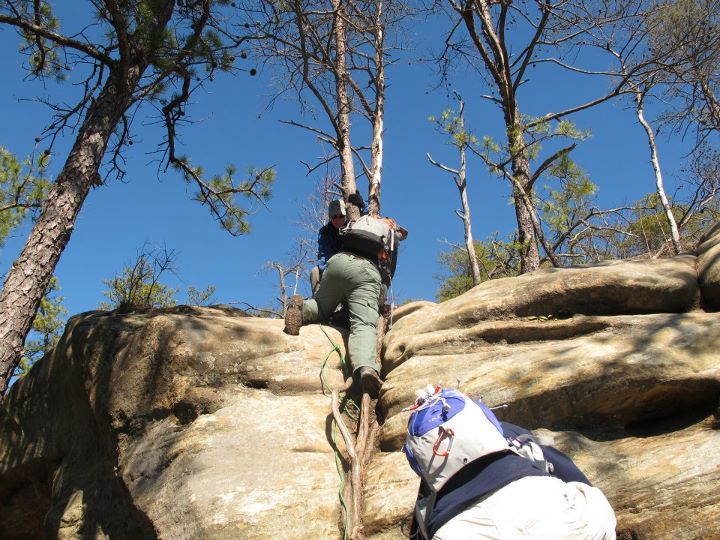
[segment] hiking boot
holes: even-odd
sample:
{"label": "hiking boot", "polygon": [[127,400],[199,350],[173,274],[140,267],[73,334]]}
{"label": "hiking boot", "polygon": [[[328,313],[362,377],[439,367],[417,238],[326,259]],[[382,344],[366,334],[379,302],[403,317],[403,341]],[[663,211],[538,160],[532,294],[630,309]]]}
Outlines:
{"label": "hiking boot", "polygon": [[379,397],[379,393],[383,383],[382,382],[377,371],[369,367],[364,366],[357,370],[357,375],[359,379],[360,385],[364,393],[367,393],[372,399],[376,399]]}
{"label": "hiking boot", "polygon": [[289,301],[285,316],[285,322],[284,333],[295,336],[299,335],[300,328],[303,322],[302,317],[302,311],[303,297],[300,295],[292,295]]}

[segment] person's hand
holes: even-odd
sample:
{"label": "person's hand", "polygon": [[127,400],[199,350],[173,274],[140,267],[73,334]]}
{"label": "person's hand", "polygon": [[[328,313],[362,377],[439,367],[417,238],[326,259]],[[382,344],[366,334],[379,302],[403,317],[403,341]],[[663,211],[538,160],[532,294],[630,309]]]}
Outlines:
{"label": "person's hand", "polygon": [[365,203],[362,198],[358,191],[348,196],[348,203],[355,205],[360,211],[362,213],[365,207]]}

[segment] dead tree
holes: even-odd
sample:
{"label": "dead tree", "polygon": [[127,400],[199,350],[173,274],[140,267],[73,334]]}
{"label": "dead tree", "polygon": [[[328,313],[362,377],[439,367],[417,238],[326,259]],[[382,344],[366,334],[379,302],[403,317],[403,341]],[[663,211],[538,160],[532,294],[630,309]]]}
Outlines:
{"label": "dead tree", "polygon": [[695,134],[697,147],[714,137],[716,144],[720,126],[720,9],[715,0],[669,0],[661,4],[661,9],[650,10],[642,17],[643,29],[649,36],[646,50],[649,57],[657,62],[652,66],[662,85],[664,102],[670,104],[660,118],[664,126],[670,126],[685,134]]}
{"label": "dead tree", "polygon": [[467,194],[467,172],[466,149],[473,137],[465,130],[464,115],[464,101],[456,94],[459,105],[459,111],[457,116],[452,116],[452,111],[447,111],[437,120],[439,129],[451,136],[451,144],[458,149],[460,164],[457,170],[435,161],[428,152],[427,157],[431,164],[452,175],[455,184],[459,192],[462,209],[455,214],[463,221],[465,246],[468,256],[469,268],[471,272],[474,286],[480,284],[482,280],[473,238],[470,207]]}
{"label": "dead tree", "polygon": [[[720,67],[720,39],[710,29],[720,29],[718,18],[720,13],[713,13],[704,0],[678,0],[659,7],[651,2],[637,2],[635,9],[609,31],[601,27],[586,44],[608,53],[617,61],[617,73],[623,76],[628,93],[632,97],[636,116],[647,138],[656,191],[670,230],[670,251],[675,255],[682,250],[680,227],[666,192],[656,138],[656,133],[645,113],[647,100],[655,96],[662,96],[668,107],[676,109],[660,115],[659,125],[692,123],[700,141],[709,132],[720,129],[717,104],[712,87],[717,85],[717,77],[713,78],[713,66]],[[700,108],[691,103],[690,94],[699,95]]]}
{"label": "dead tree", "polygon": [[660,200],[671,231],[672,250],[673,254],[681,253],[682,247],[679,229],[673,210],[665,191],[664,183],[655,136],[655,132],[645,116],[644,109],[644,103],[646,91],[638,89],[635,93],[636,112],[638,119],[646,134],[648,142],[650,154],[650,159],[654,173],[656,190]]}

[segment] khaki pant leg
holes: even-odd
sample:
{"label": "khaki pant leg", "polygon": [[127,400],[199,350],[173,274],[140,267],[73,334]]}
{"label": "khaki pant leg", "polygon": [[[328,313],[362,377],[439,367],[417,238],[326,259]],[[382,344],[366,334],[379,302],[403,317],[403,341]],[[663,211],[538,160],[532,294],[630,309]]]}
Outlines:
{"label": "khaki pant leg", "polygon": [[349,286],[347,278],[348,270],[344,254],[337,254],[331,258],[318,284],[317,290],[311,299],[306,299],[303,303],[302,311],[304,324],[320,321],[326,321],[333,313],[344,297]]}
{"label": "khaki pant leg", "polygon": [[311,293],[314,295],[317,291],[321,277],[320,267],[316,266],[312,268],[310,275]]}
{"label": "khaki pant leg", "polygon": [[378,303],[381,285],[380,274],[376,267],[369,261],[362,259],[353,259],[351,263],[352,269],[351,286],[347,293],[347,300],[350,324],[350,332],[348,346],[350,359],[354,370],[365,366],[380,371],[380,367],[376,361]]}

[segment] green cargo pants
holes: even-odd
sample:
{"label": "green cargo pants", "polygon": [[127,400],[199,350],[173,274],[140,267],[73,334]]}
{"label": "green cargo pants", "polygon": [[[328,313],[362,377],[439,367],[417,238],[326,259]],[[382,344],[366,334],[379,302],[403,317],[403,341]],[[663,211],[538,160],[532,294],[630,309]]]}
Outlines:
{"label": "green cargo pants", "polygon": [[332,257],[322,275],[317,291],[312,298],[304,300],[302,308],[303,324],[327,320],[333,313],[338,305],[345,299],[349,310],[350,330],[348,349],[353,371],[364,366],[370,367],[380,372],[380,367],[376,361],[376,352],[378,305],[381,286],[381,278],[377,267],[369,260],[341,252]]}

